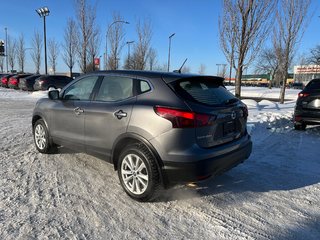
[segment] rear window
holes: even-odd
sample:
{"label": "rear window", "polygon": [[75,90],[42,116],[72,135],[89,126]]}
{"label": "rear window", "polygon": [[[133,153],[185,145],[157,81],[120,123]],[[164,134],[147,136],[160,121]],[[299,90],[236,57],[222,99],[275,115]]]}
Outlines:
{"label": "rear window", "polygon": [[312,90],[316,89],[319,89],[320,91],[320,80],[315,80],[317,81],[311,81],[307,84],[306,89],[314,89]]}
{"label": "rear window", "polygon": [[199,103],[211,106],[218,105],[227,104],[225,103],[236,102],[231,100],[236,100],[235,96],[231,93],[222,85],[218,82],[213,79],[203,78],[193,78],[191,79],[184,79],[177,82],[173,83],[173,87],[178,94],[180,96],[186,100],[190,100]]}

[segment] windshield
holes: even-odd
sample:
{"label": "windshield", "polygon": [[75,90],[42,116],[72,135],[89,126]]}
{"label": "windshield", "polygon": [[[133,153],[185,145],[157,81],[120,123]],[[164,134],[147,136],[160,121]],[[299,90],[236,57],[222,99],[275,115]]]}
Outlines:
{"label": "windshield", "polygon": [[212,106],[215,105],[229,104],[234,103],[238,101],[233,94],[228,91],[225,87],[218,82],[214,81],[214,79],[200,78],[194,78],[190,79],[184,79],[174,83],[173,86],[174,89],[178,94],[180,96],[186,100],[189,100],[206,105]]}

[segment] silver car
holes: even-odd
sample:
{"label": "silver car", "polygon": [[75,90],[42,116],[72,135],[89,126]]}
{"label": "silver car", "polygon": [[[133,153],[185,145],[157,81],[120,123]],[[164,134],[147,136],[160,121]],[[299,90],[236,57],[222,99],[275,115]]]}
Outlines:
{"label": "silver car", "polygon": [[33,114],[32,123],[34,140],[37,150],[42,153],[51,153],[57,150],[57,146],[62,146],[70,148],[100,157],[112,163],[117,171],[122,187],[129,196],[140,201],[148,201],[154,199],[161,188],[166,188],[175,184],[199,181],[222,173],[247,159],[251,153],[252,143],[246,128],[248,112],[246,105],[232,95],[223,85],[223,79],[219,77],[143,71],[101,71],[82,76],[73,81],[60,91],[54,90],[48,93],[49,99],[41,99],[37,102]]}

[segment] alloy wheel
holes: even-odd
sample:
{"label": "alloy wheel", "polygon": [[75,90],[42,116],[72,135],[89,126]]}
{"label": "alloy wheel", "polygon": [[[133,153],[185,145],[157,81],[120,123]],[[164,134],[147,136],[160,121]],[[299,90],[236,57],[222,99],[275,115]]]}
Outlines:
{"label": "alloy wheel", "polygon": [[42,150],[46,147],[46,133],[44,127],[40,124],[38,124],[35,128],[34,137],[35,135],[35,141],[38,148]]}
{"label": "alloy wheel", "polygon": [[147,168],[145,164],[141,158],[138,155],[134,154],[127,154],[124,158],[121,165],[121,175],[123,182],[125,186],[130,192],[134,194],[139,195],[143,194],[146,190],[148,186],[149,181],[149,177]]}

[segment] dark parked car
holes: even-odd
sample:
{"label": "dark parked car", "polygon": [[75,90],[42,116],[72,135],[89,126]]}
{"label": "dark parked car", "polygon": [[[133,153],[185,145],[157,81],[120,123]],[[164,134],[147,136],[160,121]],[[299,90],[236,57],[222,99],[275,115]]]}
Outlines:
{"label": "dark parked car", "polygon": [[25,77],[27,77],[33,74],[18,74],[16,75],[15,75],[9,78],[8,85],[9,88],[19,89],[19,84],[20,78]]}
{"label": "dark parked car", "polygon": [[35,75],[27,76],[29,77],[20,78],[19,84],[19,88],[23,90],[29,91],[33,91],[33,86],[37,78],[38,78],[42,75],[38,74],[33,74]]}
{"label": "dark parked car", "polygon": [[1,86],[4,87],[8,88],[8,82],[10,77],[14,76],[14,74],[8,74],[1,77]]}
{"label": "dark parked car", "polygon": [[294,113],[294,126],[296,130],[305,130],[307,125],[320,125],[320,79],[313,79],[307,84],[303,90],[299,93]]}
{"label": "dark parked car", "polygon": [[156,196],[160,186],[168,187],[174,184],[198,181],[221,174],[247,159],[251,153],[252,143],[246,129],[248,111],[246,105],[232,95],[223,85],[223,78],[209,76],[189,75],[184,74],[137,71],[108,71],[97,72],[82,76],[65,87],[61,92],[57,90],[49,91],[49,98],[40,99],[35,106],[32,121],[34,141],[38,151],[42,153],[49,153],[57,150],[56,146],[60,145],[101,157],[112,163],[117,171],[122,186],[127,194],[136,200],[145,201],[152,199]]}
{"label": "dark parked car", "polygon": [[50,88],[56,88],[54,89],[62,88],[72,81],[73,79],[67,76],[61,75],[46,75],[42,76],[37,79],[36,80],[33,86],[33,89],[36,90],[47,90]]}
{"label": "dark parked car", "polygon": [[292,83],[290,87],[294,89],[303,89],[303,83],[295,82],[293,83]]}

